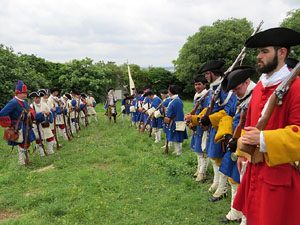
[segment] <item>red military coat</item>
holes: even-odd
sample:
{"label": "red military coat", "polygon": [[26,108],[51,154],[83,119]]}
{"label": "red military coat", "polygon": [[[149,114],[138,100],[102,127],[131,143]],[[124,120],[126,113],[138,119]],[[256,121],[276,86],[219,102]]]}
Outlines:
{"label": "red military coat", "polygon": [[[300,200],[300,176],[297,170],[289,163],[300,159],[300,79],[297,78],[284,98],[283,105],[275,108],[271,117],[264,131],[264,135],[267,153],[264,153],[265,162],[257,164],[248,163],[247,169],[239,188],[233,206],[238,210],[242,211],[247,218],[247,225],[300,225],[300,210],[299,206]],[[270,96],[279,84],[264,88],[260,81],[253,92],[247,115],[245,126],[256,126],[264,106]]]}

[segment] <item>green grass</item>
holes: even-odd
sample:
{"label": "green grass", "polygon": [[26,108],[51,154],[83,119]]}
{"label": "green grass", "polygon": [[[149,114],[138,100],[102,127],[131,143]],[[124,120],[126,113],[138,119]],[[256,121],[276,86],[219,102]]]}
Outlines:
{"label": "green grass", "polygon": [[[83,128],[71,142],[61,141],[64,146],[57,155],[41,158],[37,153],[30,155],[31,167],[21,167],[17,165],[17,151],[11,152],[4,140],[0,140],[0,221],[4,224],[132,224],[202,224],[209,225],[218,224],[219,218],[225,216],[230,207],[230,197],[213,204],[206,199],[212,195],[205,192],[212,181],[212,170],[209,166],[209,179],[207,183],[201,184],[195,183],[190,175],[194,173],[196,168],[196,157],[189,147],[189,141],[185,141],[183,145],[183,154],[179,157],[171,154],[163,155],[164,149],[159,148],[165,143],[154,144],[154,137],[149,138],[147,131],[139,136],[136,128],[130,127],[128,121],[122,121],[119,115],[117,124],[109,123],[104,115],[103,104],[97,107],[99,122],[90,124],[88,128]],[[55,169],[32,173],[31,171],[51,165],[53,164]],[[186,113],[192,110],[192,102],[184,102]],[[0,131],[2,137],[3,131],[1,127]]]}

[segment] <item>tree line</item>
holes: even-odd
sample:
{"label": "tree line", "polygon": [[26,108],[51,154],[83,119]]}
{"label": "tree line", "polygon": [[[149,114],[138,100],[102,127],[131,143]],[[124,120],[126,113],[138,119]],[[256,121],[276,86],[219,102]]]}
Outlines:
{"label": "tree line", "polygon": [[[44,88],[59,87],[63,93],[69,92],[72,88],[76,88],[81,92],[92,92],[94,97],[98,102],[103,100],[106,94],[106,90],[111,87],[127,87],[128,92],[128,81],[127,64],[118,65],[114,62],[94,61],[87,57],[81,60],[75,59],[69,62],[63,63],[55,63],[36,56],[14,52],[13,48],[0,44],[0,109],[14,96],[14,90],[17,80],[22,79],[28,87],[29,92]],[[193,88],[190,82],[194,76],[198,75],[197,71],[203,64],[209,60],[222,58],[226,60],[225,69],[231,65],[243,47],[244,43],[254,30],[256,25],[244,18],[241,19],[232,18],[225,20],[217,20],[210,26],[201,26],[198,32],[189,37],[179,52],[178,58],[172,61],[175,67],[175,72],[171,72],[163,68],[150,67],[146,68],[142,68],[138,65],[130,63],[130,67],[133,79],[137,88],[142,88],[145,84],[152,85],[154,91],[157,92],[161,89],[167,88],[169,84],[176,84],[181,88],[183,97],[193,97]],[[300,8],[287,12],[287,16],[279,26],[290,28],[300,32]],[[256,65],[255,50],[249,49],[243,61],[243,65]],[[291,57],[299,59],[300,53],[300,46],[292,48]],[[259,75],[256,75],[255,80],[257,80]]]}

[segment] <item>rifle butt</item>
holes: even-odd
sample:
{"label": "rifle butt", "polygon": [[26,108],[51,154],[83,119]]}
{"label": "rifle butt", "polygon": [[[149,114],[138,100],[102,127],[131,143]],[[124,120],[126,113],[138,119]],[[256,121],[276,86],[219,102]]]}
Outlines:
{"label": "rifle butt", "polygon": [[169,155],[168,154],[169,142],[169,141],[166,142],[165,154]]}

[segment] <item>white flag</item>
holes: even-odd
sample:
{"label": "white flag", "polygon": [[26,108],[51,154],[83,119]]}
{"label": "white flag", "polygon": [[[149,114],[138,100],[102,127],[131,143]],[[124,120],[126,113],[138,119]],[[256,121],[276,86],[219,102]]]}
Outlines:
{"label": "white flag", "polygon": [[133,88],[135,88],[134,82],[132,78],[130,70],[130,66],[129,65],[127,60],[128,69],[129,83],[131,96],[133,93],[132,87]]}

